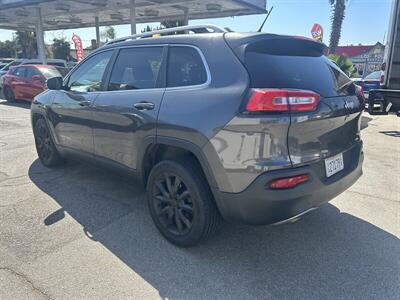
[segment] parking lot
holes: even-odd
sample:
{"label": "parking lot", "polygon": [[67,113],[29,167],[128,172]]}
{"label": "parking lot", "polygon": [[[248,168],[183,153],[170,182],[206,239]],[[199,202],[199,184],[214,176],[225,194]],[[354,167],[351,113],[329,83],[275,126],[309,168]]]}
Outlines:
{"label": "parking lot", "polygon": [[397,299],[400,294],[400,175],[400,119],[395,116],[364,116],[362,134],[365,145],[364,175],[354,186],[331,202],[294,223],[275,227],[251,227],[224,223],[218,234],[206,244],[190,249],[176,248],[163,239],[154,226],[148,213],[143,190],[129,178],[77,162],[70,162],[61,168],[52,170],[43,167],[37,158],[30,124],[29,105],[22,103],[9,104],[4,101],[0,102],[0,299],[98,299],[153,299],[157,298],[180,299],[246,299],[250,298],[321,299],[326,298]]}

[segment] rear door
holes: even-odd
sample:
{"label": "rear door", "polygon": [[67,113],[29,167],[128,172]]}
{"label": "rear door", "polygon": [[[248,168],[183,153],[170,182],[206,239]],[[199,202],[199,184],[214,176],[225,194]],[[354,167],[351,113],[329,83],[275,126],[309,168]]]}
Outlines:
{"label": "rear door", "polygon": [[250,74],[252,88],[268,88],[292,90],[307,90],[319,94],[319,103],[315,110],[306,112],[296,111],[290,111],[291,120],[288,135],[288,144],[289,154],[294,167],[324,158],[331,157],[346,151],[360,141],[359,133],[360,129],[361,112],[364,106],[363,99],[350,79],[331,61],[323,55],[322,48],[318,49],[318,45],[314,42],[301,39],[283,37],[265,41],[249,47],[245,55],[245,64]]}
{"label": "rear door", "polygon": [[156,136],[156,125],[158,113],[165,89],[165,58],[166,46],[154,46],[133,47],[120,49],[108,79],[107,91],[102,92],[94,101],[93,123],[94,145],[95,155],[112,161],[131,169],[136,169],[136,163],[137,151],[145,136]]}

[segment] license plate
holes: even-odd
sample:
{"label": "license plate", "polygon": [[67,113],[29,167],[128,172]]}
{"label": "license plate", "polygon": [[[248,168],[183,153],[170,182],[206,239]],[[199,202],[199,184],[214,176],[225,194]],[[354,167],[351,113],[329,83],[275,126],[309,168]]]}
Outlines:
{"label": "license plate", "polygon": [[344,169],[344,167],[343,154],[341,153],[333,157],[325,159],[326,175],[328,177],[330,177],[342,170]]}

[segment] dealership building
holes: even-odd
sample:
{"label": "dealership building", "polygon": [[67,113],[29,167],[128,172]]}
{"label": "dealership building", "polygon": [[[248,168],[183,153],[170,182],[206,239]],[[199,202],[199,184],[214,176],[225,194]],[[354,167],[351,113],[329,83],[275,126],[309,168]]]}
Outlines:
{"label": "dealership building", "polygon": [[90,27],[95,27],[96,39],[99,45],[100,35],[99,26],[130,24],[132,34],[136,34],[136,23],[158,22],[166,20],[182,20],[185,25],[191,19],[199,19],[227,17],[266,13],[266,0],[157,0],[0,0],[0,29],[21,30],[32,31],[36,33],[39,57],[44,63],[46,60],[44,38],[44,31]]}

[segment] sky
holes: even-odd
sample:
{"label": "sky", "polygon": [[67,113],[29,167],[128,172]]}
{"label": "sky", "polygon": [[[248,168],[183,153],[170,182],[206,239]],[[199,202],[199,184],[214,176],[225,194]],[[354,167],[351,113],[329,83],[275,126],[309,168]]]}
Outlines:
{"label": "sky", "polygon": [[[324,30],[324,42],[328,44],[330,31],[330,22],[331,8],[329,4],[329,0],[267,0],[267,9],[274,7],[270,16],[263,29],[264,32],[283,34],[307,36],[311,36],[310,30],[314,23],[320,23]],[[383,43],[388,30],[388,26],[391,7],[393,0],[348,0],[345,18],[342,31],[341,45],[359,44],[374,44],[379,41]],[[235,31],[257,31],[266,15],[253,15],[247,16],[200,20],[191,20],[188,24],[198,24],[211,23],[225,27],[228,27]],[[50,31],[45,33],[45,39],[46,43],[51,43],[53,38],[65,37],[68,41],[71,39],[73,33],[80,35],[82,39],[84,47],[90,46],[90,40],[95,38],[95,28],[83,28],[79,29],[56,31]],[[130,35],[130,25],[115,26],[117,37]],[[6,30],[0,30],[0,42],[12,38],[12,31]],[[137,29],[138,33],[148,24],[138,24]],[[155,26],[159,24],[150,22],[150,26]]]}

